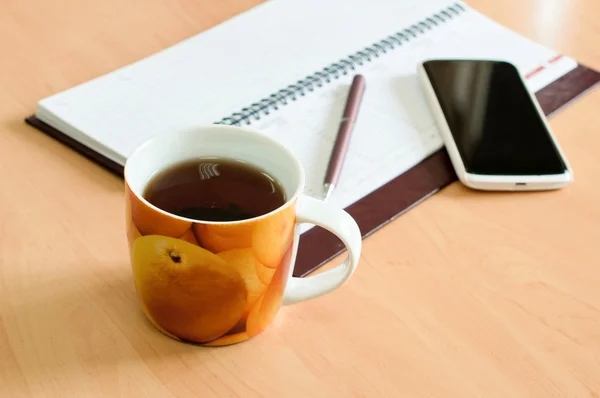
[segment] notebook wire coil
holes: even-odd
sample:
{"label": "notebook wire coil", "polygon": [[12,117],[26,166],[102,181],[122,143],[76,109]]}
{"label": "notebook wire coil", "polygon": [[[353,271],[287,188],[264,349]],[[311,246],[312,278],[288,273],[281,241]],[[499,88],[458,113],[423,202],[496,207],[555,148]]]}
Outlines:
{"label": "notebook wire coil", "polygon": [[250,125],[254,120],[258,120],[292,101],[296,101],[298,97],[305,96],[308,92],[312,92],[330,82],[357,69],[367,63],[395,49],[459,15],[466,10],[460,3],[456,3],[425,19],[374,43],[320,70],[315,72],[277,92],[270,95],[222,119],[214,124],[237,125]]}

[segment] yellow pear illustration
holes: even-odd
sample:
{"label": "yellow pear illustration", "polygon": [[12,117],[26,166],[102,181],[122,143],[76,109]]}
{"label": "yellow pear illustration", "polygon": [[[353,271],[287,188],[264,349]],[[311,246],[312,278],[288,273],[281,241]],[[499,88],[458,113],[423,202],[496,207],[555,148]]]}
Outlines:
{"label": "yellow pear illustration", "polygon": [[282,303],[286,284],[291,270],[291,258],[293,251],[293,245],[290,245],[284,254],[281,264],[277,268],[271,282],[266,290],[256,301],[252,307],[247,317],[246,327],[246,331],[249,337],[254,337],[268,327],[276,317]]}
{"label": "yellow pear illustration", "polygon": [[256,271],[256,272],[260,280],[266,285],[268,285],[271,281],[276,270],[276,269],[268,267],[264,265],[260,262],[257,259],[255,263]]}
{"label": "yellow pear illustration", "polygon": [[186,341],[202,343],[216,339],[224,334],[237,324],[244,312],[248,295],[245,281],[237,270],[218,256],[191,243],[179,239],[156,235],[138,237],[133,244],[132,254],[133,272],[138,295],[149,317],[165,331]]}
{"label": "yellow pear illustration", "polygon": [[218,256],[227,262],[229,266],[235,268],[241,275],[245,282],[248,294],[244,315],[248,315],[247,314],[254,303],[258,298],[267,288],[267,284],[263,283],[257,273],[258,267],[268,268],[263,265],[261,265],[255,257],[251,248],[245,249],[234,249],[218,253]]}
{"label": "yellow pear illustration", "polygon": [[289,206],[284,209],[257,222],[252,235],[252,246],[254,254],[260,263],[270,268],[277,268],[281,261],[287,248],[293,240],[295,220],[295,207]]}
{"label": "yellow pear illustration", "polygon": [[178,237],[178,239],[186,241],[195,245],[198,245],[198,243],[194,234],[192,228],[191,228],[187,230],[182,236]]}
{"label": "yellow pear illustration", "polygon": [[134,240],[141,236],[142,236],[137,227],[133,221],[132,216],[131,204],[130,200],[126,200],[125,213],[126,228],[126,232],[129,244],[132,245]]}
{"label": "yellow pear illustration", "polygon": [[142,236],[141,234],[134,223],[130,220],[128,220],[127,225],[127,235],[128,241],[129,241],[131,245],[137,238]]}
{"label": "yellow pear illustration", "polygon": [[203,247],[215,253],[233,249],[252,247],[252,233],[255,223],[253,222],[242,222],[244,223],[224,224],[209,224],[195,223],[192,228],[199,244]]}

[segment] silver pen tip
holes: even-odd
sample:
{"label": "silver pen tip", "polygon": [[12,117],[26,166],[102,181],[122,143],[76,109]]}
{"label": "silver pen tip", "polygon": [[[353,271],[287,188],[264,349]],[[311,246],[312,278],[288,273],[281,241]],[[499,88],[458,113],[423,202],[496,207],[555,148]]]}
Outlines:
{"label": "silver pen tip", "polygon": [[323,191],[324,195],[323,197],[325,201],[327,201],[333,192],[334,188],[335,188],[335,184],[325,183],[323,187]]}

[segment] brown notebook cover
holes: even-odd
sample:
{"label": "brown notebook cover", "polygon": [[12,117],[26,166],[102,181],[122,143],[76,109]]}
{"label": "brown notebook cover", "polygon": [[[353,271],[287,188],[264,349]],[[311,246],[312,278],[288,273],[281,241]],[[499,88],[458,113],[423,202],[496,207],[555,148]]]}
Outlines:
{"label": "brown notebook cover", "polygon": [[[346,208],[348,212],[357,222],[364,238],[457,179],[445,149],[443,148],[417,165]],[[536,93],[537,98],[545,114],[549,116],[586,91],[600,81],[600,73],[579,64],[578,67]],[[299,245],[297,263],[294,272],[294,276],[304,276],[318,268],[345,250],[340,240],[326,230],[316,227],[302,234]],[[123,177],[123,166],[108,159],[41,121],[34,116],[26,117],[26,122],[75,150],[119,176]]]}

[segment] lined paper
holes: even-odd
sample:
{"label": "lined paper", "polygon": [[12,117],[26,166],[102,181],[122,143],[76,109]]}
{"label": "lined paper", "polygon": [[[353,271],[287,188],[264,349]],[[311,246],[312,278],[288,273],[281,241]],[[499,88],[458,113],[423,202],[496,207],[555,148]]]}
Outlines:
{"label": "lined paper", "polygon": [[[371,44],[414,24],[456,3],[442,0],[363,0],[350,7],[345,0],[271,0],[214,28],[131,65],[40,101],[36,113],[37,117],[121,164],[136,147],[153,136],[215,122]],[[307,171],[306,194],[321,198],[323,179],[348,90],[354,73],[362,73],[366,79],[366,89],[339,183],[330,201],[340,206],[346,207],[417,164],[443,146],[417,77],[417,65],[426,59],[439,58],[501,59],[514,63],[524,75],[544,67],[527,80],[528,87],[535,92],[576,67],[576,61],[517,35],[462,3],[466,11],[349,73],[255,121],[251,125],[284,144],[296,154]]]}

